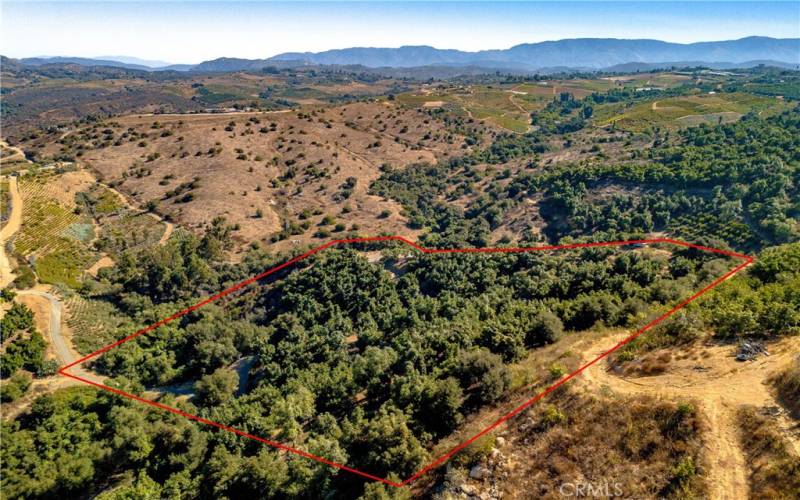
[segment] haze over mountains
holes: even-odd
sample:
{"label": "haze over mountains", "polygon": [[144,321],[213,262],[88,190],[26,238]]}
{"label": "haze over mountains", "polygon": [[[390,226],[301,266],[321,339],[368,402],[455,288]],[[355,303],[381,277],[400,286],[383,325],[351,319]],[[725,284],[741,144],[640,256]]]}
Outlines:
{"label": "haze over mountains", "polygon": [[218,72],[226,71],[257,70],[271,66],[331,65],[336,66],[361,66],[369,68],[406,68],[431,66],[483,68],[500,70],[531,71],[574,69],[587,70],[613,69],[620,66],[629,69],[645,69],[654,65],[668,65],[683,66],[704,64],[716,67],[739,67],[760,64],[794,67],[800,64],[800,38],[782,39],[755,36],[734,40],[683,44],[644,39],[636,40],[585,38],[522,44],[507,49],[472,52],[448,49],[438,49],[428,46],[404,46],[397,48],[371,48],[359,47],[318,52],[288,52],[264,59],[221,58],[192,65],[182,64],[174,65],[128,57],[107,57],[95,59],[63,57],[20,59],[20,63],[27,65],[62,63],[115,66],[134,69]]}

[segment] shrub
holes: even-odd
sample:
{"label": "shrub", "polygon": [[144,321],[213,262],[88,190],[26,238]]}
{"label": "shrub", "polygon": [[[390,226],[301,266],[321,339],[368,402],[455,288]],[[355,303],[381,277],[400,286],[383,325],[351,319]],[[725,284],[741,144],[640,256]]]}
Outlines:
{"label": "shrub", "polygon": [[7,381],[0,382],[0,400],[3,402],[11,402],[19,398],[27,391],[31,384],[32,378],[29,373],[22,371],[18,371]]}
{"label": "shrub", "polygon": [[770,380],[775,386],[781,401],[792,413],[796,418],[800,416],[800,359],[795,359],[789,367],[773,376]]}
{"label": "shrub", "polygon": [[750,486],[750,493],[753,498],[797,498],[797,494],[800,489],[800,458],[790,452],[788,447],[790,446],[772,421],[760,414],[755,407],[743,407],[738,414],[738,422],[740,426],[742,443],[751,472],[749,480]]}
{"label": "shrub", "polygon": [[550,379],[554,380],[559,379],[564,376],[566,372],[566,368],[561,364],[556,362],[550,365],[549,370]]}
{"label": "shrub", "polygon": [[544,412],[543,416],[541,421],[543,426],[546,428],[552,427],[567,420],[565,414],[554,405],[548,405]]}
{"label": "shrub", "polygon": [[220,368],[212,373],[202,377],[195,385],[197,404],[204,406],[217,406],[231,399],[233,396],[239,384],[239,377],[236,372],[225,368]]}

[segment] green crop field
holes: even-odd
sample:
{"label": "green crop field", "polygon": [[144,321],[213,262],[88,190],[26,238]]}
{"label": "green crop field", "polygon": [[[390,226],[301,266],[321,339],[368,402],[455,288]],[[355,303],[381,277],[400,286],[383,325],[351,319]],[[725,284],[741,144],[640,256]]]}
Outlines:
{"label": "green crop field", "polygon": [[14,244],[15,251],[21,255],[26,256],[34,253],[40,255],[69,249],[72,242],[79,241],[87,241],[93,237],[92,233],[87,234],[86,225],[91,226],[91,220],[64,207],[56,201],[55,187],[46,183],[42,178],[25,177],[20,182],[20,189],[24,207],[22,225],[20,232],[15,239]]}
{"label": "green crop field", "polygon": [[99,299],[81,297],[79,294],[74,294],[65,301],[67,313],[66,321],[72,332],[74,345],[77,351],[82,354],[87,354],[116,340],[115,332],[120,329],[133,331],[134,327],[129,319],[120,316],[116,308],[109,303]]}
{"label": "green crop field", "polygon": [[58,249],[34,260],[34,267],[40,280],[45,283],[66,285],[72,288],[80,287],[80,279],[83,272],[92,262],[94,258],[94,253],[88,252],[84,246],[72,241],[65,239]]}
{"label": "green crop field", "polygon": [[735,121],[748,112],[772,114],[786,107],[782,101],[769,97],[762,97],[739,93],[730,94],[708,94],[652,100],[631,105],[627,105],[617,103],[597,106],[595,111],[596,123],[602,125],[615,124],[618,128],[634,131],[640,131],[652,126],[658,126],[674,129],[697,125],[704,123],[714,124]]}
{"label": "green crop field", "polygon": [[109,189],[101,185],[96,185],[91,187],[88,191],[77,194],[77,201],[86,205],[95,217],[100,217],[106,215],[113,214],[124,207],[117,195]]}
{"label": "green crop field", "polygon": [[467,88],[459,87],[448,88],[427,94],[402,94],[397,97],[398,101],[406,105],[416,107],[423,107],[430,106],[436,103],[461,115],[489,122],[495,125],[517,133],[524,133],[530,129],[530,112],[539,109],[543,108],[548,99],[543,98],[539,95],[529,94],[524,91],[517,91],[515,87],[505,86],[472,86]]}
{"label": "green crop field", "polygon": [[3,222],[3,226],[10,213],[11,203],[10,205],[9,181],[2,181],[0,184],[0,218]]}
{"label": "green crop field", "polygon": [[731,220],[725,221],[710,214],[697,214],[678,217],[671,221],[668,228],[674,234],[689,241],[699,241],[704,238],[712,237],[722,241],[730,241],[741,247],[752,247],[758,243],[758,238],[746,223],[740,220]]}
{"label": "green crop field", "polygon": [[24,208],[21,228],[14,240],[14,251],[20,255],[31,258],[39,278],[42,282],[78,287],[84,269],[89,266],[96,257],[96,253],[88,245],[95,236],[94,226],[90,218],[62,205],[59,201],[56,184],[48,182],[48,176],[30,176],[20,179],[20,189]]}

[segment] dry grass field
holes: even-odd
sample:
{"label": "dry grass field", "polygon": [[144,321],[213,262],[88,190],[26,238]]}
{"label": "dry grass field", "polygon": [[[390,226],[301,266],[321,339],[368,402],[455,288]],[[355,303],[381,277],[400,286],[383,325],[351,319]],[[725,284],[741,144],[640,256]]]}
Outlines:
{"label": "dry grass field", "polygon": [[411,235],[398,203],[367,194],[369,186],[386,168],[401,168],[418,163],[434,163],[468,151],[464,136],[447,130],[443,123],[421,110],[409,109],[386,100],[299,111],[182,115],[132,115],[78,130],[50,148],[58,147],[78,152],[79,160],[96,172],[102,181],[111,184],[144,207],[149,201],[156,211],[190,229],[200,229],[217,215],[238,227],[234,238],[243,245],[255,241],[268,242],[281,239],[280,248],[354,231],[366,234],[393,233]]}

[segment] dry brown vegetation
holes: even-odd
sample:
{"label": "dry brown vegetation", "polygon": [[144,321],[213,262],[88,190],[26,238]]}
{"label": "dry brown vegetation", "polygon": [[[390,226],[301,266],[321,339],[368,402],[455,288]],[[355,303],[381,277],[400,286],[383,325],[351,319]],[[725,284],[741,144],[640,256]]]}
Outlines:
{"label": "dry brown vegetation", "polygon": [[705,491],[702,479],[701,442],[702,423],[692,405],[661,401],[647,397],[614,397],[598,396],[564,387],[550,396],[546,404],[534,406],[513,419],[497,436],[479,442],[455,460],[462,467],[451,467],[446,474],[438,495],[442,498],[461,492],[487,492],[507,498],[563,498],[562,486],[589,485],[599,493],[622,495],[626,498],[683,497],[702,497]]}
{"label": "dry brown vegetation", "polygon": [[783,403],[796,418],[800,418],[800,357],[798,357],[783,371],[773,376],[771,381],[777,390],[779,400]]}
{"label": "dry brown vegetation", "polygon": [[132,115],[84,128],[41,150],[45,155],[73,151],[106,182],[115,186],[143,206],[147,206],[190,229],[199,229],[218,215],[240,228],[234,233],[238,243],[281,241],[280,248],[352,232],[376,234],[387,232],[412,236],[398,203],[368,194],[369,185],[387,168],[400,168],[417,163],[433,163],[464,151],[464,137],[447,130],[442,123],[422,112],[383,102],[360,102],[338,107],[310,109],[302,112],[252,113],[154,116]]}
{"label": "dry brown vegetation", "polygon": [[751,498],[766,499],[793,499],[800,498],[800,457],[791,453],[789,445],[769,418],[759,413],[755,407],[743,407],[738,414],[739,423],[741,428],[741,441],[750,466],[750,482]]}

